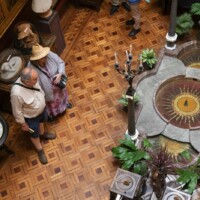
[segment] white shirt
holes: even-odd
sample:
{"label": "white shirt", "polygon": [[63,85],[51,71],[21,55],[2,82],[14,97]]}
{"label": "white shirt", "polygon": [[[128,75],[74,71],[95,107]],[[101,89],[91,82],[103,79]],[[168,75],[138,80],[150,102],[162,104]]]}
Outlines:
{"label": "white shirt", "polygon": [[[13,85],[11,91],[11,95],[10,93],[11,99],[12,111],[15,118],[16,122],[21,124],[25,123],[24,117],[28,118],[32,118],[36,117],[43,112],[44,109],[46,104],[45,103],[45,96],[43,91],[40,86],[38,82],[32,87],[35,88],[40,89],[40,91],[33,90],[25,88],[19,85]],[[16,82],[24,85],[21,81],[19,77]]]}

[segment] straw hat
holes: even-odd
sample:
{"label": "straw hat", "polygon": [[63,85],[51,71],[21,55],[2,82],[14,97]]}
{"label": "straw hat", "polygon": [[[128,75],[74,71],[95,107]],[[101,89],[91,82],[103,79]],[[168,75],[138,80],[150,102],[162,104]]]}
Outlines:
{"label": "straw hat", "polygon": [[17,25],[18,37],[17,39],[19,40],[24,38],[30,35],[30,34],[33,35],[33,33],[31,29],[31,25],[27,23],[22,23],[24,24],[20,24],[18,27]]}
{"label": "straw hat", "polygon": [[50,48],[48,47],[42,47],[42,46],[38,44],[34,44],[32,47],[32,54],[30,58],[30,60],[35,61],[33,60],[38,60],[44,57],[50,52]]}
{"label": "straw hat", "polygon": [[32,10],[36,13],[43,13],[47,11],[51,8],[52,2],[52,0],[32,0]]}

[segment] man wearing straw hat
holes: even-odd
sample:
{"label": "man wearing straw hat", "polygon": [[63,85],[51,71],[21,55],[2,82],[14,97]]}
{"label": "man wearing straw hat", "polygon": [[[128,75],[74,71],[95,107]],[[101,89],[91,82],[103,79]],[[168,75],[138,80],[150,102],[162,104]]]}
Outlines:
{"label": "man wearing straw hat", "polygon": [[47,113],[45,107],[46,106],[45,101],[45,95],[38,82],[38,73],[34,69],[30,68],[26,68],[22,71],[21,75],[13,85],[11,91],[11,99],[12,111],[16,121],[18,123],[21,125],[21,129],[29,134],[31,141],[36,149],[37,150],[39,159],[42,164],[46,164],[48,161],[40,141],[40,139],[55,139],[56,137],[55,133],[49,133],[44,131],[43,122],[47,121]]}
{"label": "man wearing straw hat", "polygon": [[68,95],[65,86],[62,90],[58,85],[60,82],[63,75],[66,76],[65,68],[65,64],[63,60],[56,54],[52,52],[51,52],[49,47],[43,47],[39,44],[35,44],[32,48],[32,54],[28,66],[34,68],[38,73],[39,78],[39,82],[42,88],[45,93],[46,106],[49,118],[50,121],[54,120],[55,117],[63,113],[64,113],[67,108],[71,108],[72,106],[68,101]]}

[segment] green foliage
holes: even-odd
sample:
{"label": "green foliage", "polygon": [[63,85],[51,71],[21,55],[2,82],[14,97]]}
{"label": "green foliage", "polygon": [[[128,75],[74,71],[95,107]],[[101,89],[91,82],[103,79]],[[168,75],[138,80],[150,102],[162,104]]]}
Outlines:
{"label": "green foliage", "polygon": [[143,146],[146,150],[147,149],[152,147],[152,145],[148,139],[146,137],[143,141]]}
{"label": "green foliage", "polygon": [[190,160],[191,156],[191,154],[186,150],[182,152],[181,151],[180,155],[187,160]]}
{"label": "green foliage", "polygon": [[118,99],[118,102],[122,104],[124,106],[128,106],[128,99],[124,93],[120,99]]}
{"label": "green foliage", "polygon": [[200,3],[193,3],[191,7],[190,13],[193,15],[200,15]]}
{"label": "green foliage", "polygon": [[156,64],[157,60],[156,55],[153,49],[147,49],[149,48],[145,49],[142,51],[142,59],[143,63],[146,63],[147,64],[149,68],[154,68],[152,67]]}
{"label": "green foliage", "polygon": [[134,143],[131,139],[126,138],[119,141],[120,143],[120,145],[116,147],[113,147],[111,151],[112,151],[114,157],[120,160],[122,166],[121,167],[126,170],[133,170],[133,172],[143,175],[145,174],[147,170],[147,166],[145,160],[149,159],[149,157],[148,153],[142,150],[137,148]]}
{"label": "green foliage", "polygon": [[183,14],[177,17],[176,24],[176,32],[178,35],[182,35],[188,33],[192,28],[194,24],[194,23],[192,19],[191,14],[187,13],[183,13]]}
{"label": "green foliage", "polygon": [[184,169],[179,169],[178,168],[177,173],[180,177],[176,180],[179,182],[184,185],[184,187],[187,191],[188,193],[192,193],[195,189],[197,185],[197,182],[200,177],[200,157],[197,162],[193,165]]}
{"label": "green foliage", "polygon": [[[128,106],[128,99],[124,93],[120,99],[118,99],[118,102],[122,104],[124,106]],[[134,100],[135,104],[139,104],[137,103],[141,100],[140,99],[138,95],[134,95]]]}

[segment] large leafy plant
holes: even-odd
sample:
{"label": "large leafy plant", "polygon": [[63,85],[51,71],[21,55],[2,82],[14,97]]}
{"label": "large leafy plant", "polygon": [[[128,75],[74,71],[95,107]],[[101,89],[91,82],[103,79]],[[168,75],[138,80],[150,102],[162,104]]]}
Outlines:
{"label": "large leafy plant", "polygon": [[[111,151],[112,151],[114,157],[118,159],[121,163],[121,168],[131,171],[138,174],[142,175],[146,174],[147,170],[147,165],[145,161],[150,158],[149,157],[148,153],[144,150],[142,149],[138,149],[134,142],[131,139],[127,138],[125,139],[123,139],[119,140],[120,145],[116,147],[113,147]],[[144,142],[145,147],[145,149],[148,145],[147,141],[145,144]]]}
{"label": "large leafy plant", "polygon": [[192,28],[194,24],[194,22],[193,22],[191,14],[187,13],[183,13],[183,14],[177,17],[176,22],[176,33],[179,35],[183,35],[189,32]]}
{"label": "large leafy plant", "polygon": [[184,169],[179,169],[178,168],[177,173],[180,177],[176,180],[179,182],[185,186],[183,187],[188,193],[192,193],[195,189],[197,185],[198,181],[199,178],[200,180],[200,157],[195,164],[191,166]]}
{"label": "large leafy plant", "polygon": [[157,60],[156,55],[153,49],[147,49],[149,48],[145,49],[142,51],[142,62],[148,64],[146,65],[150,68],[154,68],[152,67],[156,64]]}

